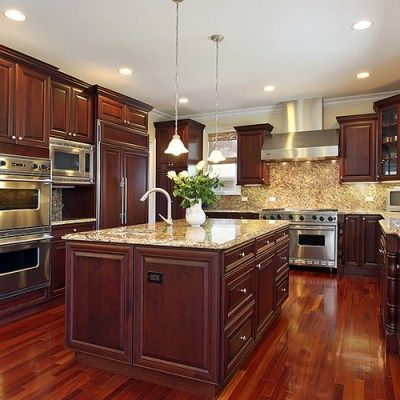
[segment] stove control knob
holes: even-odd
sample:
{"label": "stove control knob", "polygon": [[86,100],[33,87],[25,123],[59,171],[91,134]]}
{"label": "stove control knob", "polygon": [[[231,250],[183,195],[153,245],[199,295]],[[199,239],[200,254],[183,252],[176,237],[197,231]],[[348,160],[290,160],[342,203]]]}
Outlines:
{"label": "stove control knob", "polygon": [[38,164],[34,163],[31,165],[32,170],[33,169],[37,169],[38,168]]}
{"label": "stove control knob", "polygon": [[334,218],[330,216],[328,218],[329,221],[333,221]]}
{"label": "stove control knob", "polygon": [[0,162],[0,166],[6,166],[6,161],[2,160]]}
{"label": "stove control knob", "polygon": [[300,216],[300,220],[303,221],[304,221],[305,217],[304,216]]}
{"label": "stove control knob", "polygon": [[267,215],[264,215],[263,218],[264,220],[268,219]]}
{"label": "stove control knob", "polygon": [[40,169],[45,170],[46,168],[46,164],[41,164],[40,167]]}
{"label": "stove control knob", "polygon": [[313,220],[317,220],[317,216],[315,215],[313,215],[312,218]]}
{"label": "stove control knob", "polygon": [[320,219],[320,221],[324,221],[326,219],[322,216],[318,219]]}
{"label": "stove control knob", "polygon": [[278,220],[282,219],[282,216],[278,214],[277,217]]}
{"label": "stove control knob", "polygon": [[289,217],[290,220],[293,220],[294,216],[293,218],[293,215],[290,214]]}
{"label": "stove control knob", "polygon": [[275,216],[271,215],[273,216],[270,216],[271,221],[272,220],[275,220]]}

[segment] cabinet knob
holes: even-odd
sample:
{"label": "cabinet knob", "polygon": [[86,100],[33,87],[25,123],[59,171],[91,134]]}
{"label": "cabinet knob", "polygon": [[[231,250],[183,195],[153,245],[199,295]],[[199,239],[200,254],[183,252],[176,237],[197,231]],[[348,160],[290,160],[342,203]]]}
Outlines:
{"label": "cabinet knob", "polygon": [[286,261],[288,259],[285,257],[280,257],[282,261]]}
{"label": "cabinet knob", "polygon": [[73,133],[73,137],[76,137],[77,136],[76,133]]}
{"label": "cabinet knob", "polygon": [[281,288],[280,290],[285,293],[287,292],[287,289],[285,288]]}
{"label": "cabinet knob", "polygon": [[78,230],[75,228],[73,228],[73,232],[76,232]]}
{"label": "cabinet knob", "polygon": [[379,253],[382,254],[385,252],[381,249],[379,249]]}
{"label": "cabinet knob", "polygon": [[16,140],[17,137],[14,135],[11,137],[13,140]]}
{"label": "cabinet knob", "polygon": [[268,244],[267,245],[271,243],[269,242],[271,241],[268,240],[264,241],[264,244]]}
{"label": "cabinet knob", "polygon": [[24,140],[23,139],[22,136],[18,137],[19,142],[20,141]]}
{"label": "cabinet knob", "polygon": [[245,253],[243,252],[238,255],[243,258],[244,256],[245,258]]}
{"label": "cabinet knob", "polygon": [[241,290],[240,288],[240,292],[244,294],[248,293],[247,292],[247,289],[246,288],[242,288]]}
{"label": "cabinet knob", "polygon": [[256,265],[256,268],[259,270],[261,270],[262,266],[261,267],[261,263],[260,263]]}
{"label": "cabinet knob", "polygon": [[71,136],[72,136],[72,132],[69,132],[68,135]]}
{"label": "cabinet knob", "polygon": [[239,339],[243,341],[246,341],[247,339],[248,338],[244,335],[242,336],[240,336]]}

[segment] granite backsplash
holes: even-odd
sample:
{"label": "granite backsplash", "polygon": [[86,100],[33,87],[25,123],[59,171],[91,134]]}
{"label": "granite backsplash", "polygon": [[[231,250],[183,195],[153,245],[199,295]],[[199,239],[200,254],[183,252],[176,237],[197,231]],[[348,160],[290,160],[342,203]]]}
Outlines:
{"label": "granite backsplash", "polygon": [[[384,210],[386,205],[386,190],[400,184],[368,183],[339,184],[339,161],[332,161],[293,162],[281,163],[271,163],[270,168],[271,177],[269,186],[242,186],[242,196],[223,196],[215,209],[231,209],[244,210],[270,208],[338,208],[342,210]],[[248,202],[242,202],[241,197],[248,197]],[[268,197],[276,197],[275,202],[270,202]],[[373,197],[373,201],[366,201],[367,196]]]}
{"label": "granite backsplash", "polygon": [[51,211],[51,221],[53,222],[60,221],[63,219],[62,212],[63,207],[62,194],[62,189],[54,189],[53,187],[52,192],[52,198],[51,202],[52,206]]}

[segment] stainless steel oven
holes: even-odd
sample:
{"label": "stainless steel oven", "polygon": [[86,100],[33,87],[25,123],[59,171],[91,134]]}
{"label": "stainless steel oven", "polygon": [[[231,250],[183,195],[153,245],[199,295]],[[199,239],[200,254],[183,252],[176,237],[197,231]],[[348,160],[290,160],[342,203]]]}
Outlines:
{"label": "stainless steel oven", "polygon": [[51,171],[51,164],[49,159],[34,159],[18,156],[0,155],[0,235],[6,231],[10,231],[14,232],[19,229],[41,227],[50,225]]}
{"label": "stainless steel oven", "polygon": [[0,239],[0,299],[14,296],[29,291],[49,286],[50,282],[50,251],[51,237],[48,230],[47,232],[33,233],[17,236],[4,237]]}
{"label": "stainless steel oven", "polygon": [[58,184],[91,184],[94,182],[93,165],[93,154],[94,148],[92,145],[70,141],[60,139],[50,138],[50,156],[53,166],[53,183]]}

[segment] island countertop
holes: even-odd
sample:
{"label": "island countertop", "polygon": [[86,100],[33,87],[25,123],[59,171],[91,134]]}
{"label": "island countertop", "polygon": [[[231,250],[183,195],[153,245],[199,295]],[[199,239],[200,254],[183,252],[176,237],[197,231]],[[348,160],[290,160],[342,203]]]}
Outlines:
{"label": "island countertop", "polygon": [[124,244],[187,248],[216,249],[227,249],[289,225],[289,221],[217,219],[207,219],[201,228],[191,228],[184,219],[180,220],[175,220],[173,226],[169,227],[163,222],[152,223],[84,232],[65,235],[63,239],[70,241],[79,241]]}

